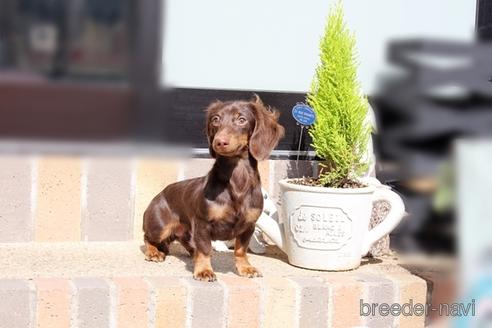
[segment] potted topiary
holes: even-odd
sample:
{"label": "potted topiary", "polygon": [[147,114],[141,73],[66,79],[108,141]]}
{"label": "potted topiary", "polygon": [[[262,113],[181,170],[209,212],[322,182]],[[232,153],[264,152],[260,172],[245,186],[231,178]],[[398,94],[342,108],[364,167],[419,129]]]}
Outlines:
{"label": "potted topiary", "polygon": [[[376,188],[363,182],[360,177],[369,164],[364,160],[366,148],[370,134],[370,127],[365,123],[369,104],[361,93],[356,74],[355,38],[345,25],[342,5],[339,3],[331,9],[323,36],[320,43],[320,60],[311,89],[307,96],[307,103],[313,108],[316,115],[316,121],[309,131],[320,167],[319,177],[280,180],[284,219],[281,227],[273,220],[262,215],[257,224],[269,237],[287,253],[290,263],[301,267],[324,270],[343,270],[354,269],[360,265],[361,257],[367,253],[371,245],[388,233],[398,224],[404,213],[404,206],[398,195],[385,188]],[[377,200],[387,200],[391,206],[390,212],[384,221],[369,231],[369,225],[372,203]]]}

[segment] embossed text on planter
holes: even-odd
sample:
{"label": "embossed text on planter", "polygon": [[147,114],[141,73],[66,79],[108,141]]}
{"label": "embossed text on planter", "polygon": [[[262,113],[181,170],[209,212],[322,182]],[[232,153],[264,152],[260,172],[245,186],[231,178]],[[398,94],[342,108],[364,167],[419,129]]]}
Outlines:
{"label": "embossed text on planter", "polygon": [[352,235],[352,229],[351,220],[342,209],[333,207],[322,207],[307,205],[302,205],[289,214],[290,223],[290,229],[297,244],[301,247],[312,249],[327,250],[336,250],[345,245]]}

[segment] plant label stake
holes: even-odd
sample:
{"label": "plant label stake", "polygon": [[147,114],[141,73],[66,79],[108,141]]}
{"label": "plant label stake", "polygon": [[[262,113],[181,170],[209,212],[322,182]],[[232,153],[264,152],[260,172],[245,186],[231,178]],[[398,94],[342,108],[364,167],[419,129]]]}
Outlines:
{"label": "plant label stake", "polygon": [[300,132],[297,155],[296,160],[296,165],[297,175],[299,175],[298,161],[299,161],[300,152],[304,130],[304,128],[307,128],[315,122],[316,116],[314,110],[309,106],[303,103],[297,103],[292,110],[292,115],[293,117],[301,128]]}

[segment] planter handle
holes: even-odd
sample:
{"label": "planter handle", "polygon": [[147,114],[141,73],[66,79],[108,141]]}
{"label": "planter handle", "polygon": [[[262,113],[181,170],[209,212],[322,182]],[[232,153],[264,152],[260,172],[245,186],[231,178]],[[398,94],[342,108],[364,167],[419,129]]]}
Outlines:
{"label": "planter handle", "polygon": [[392,231],[399,223],[405,215],[405,206],[400,196],[396,193],[390,190],[389,187],[378,186],[373,195],[373,203],[377,201],[387,201],[390,205],[390,210],[385,219],[380,223],[367,232],[363,245],[361,256],[365,256],[369,251],[370,247],[376,242]]}
{"label": "planter handle", "polygon": [[257,226],[283,251],[285,252],[285,245],[283,232],[278,222],[264,213],[262,213],[256,223]]}

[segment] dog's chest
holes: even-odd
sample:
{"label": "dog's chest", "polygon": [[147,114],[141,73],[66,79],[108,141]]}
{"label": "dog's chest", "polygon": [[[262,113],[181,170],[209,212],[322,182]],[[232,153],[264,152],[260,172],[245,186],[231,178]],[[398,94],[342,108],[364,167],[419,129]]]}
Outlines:
{"label": "dog's chest", "polygon": [[212,234],[215,238],[213,239],[230,239],[236,237],[237,234],[254,225],[261,213],[261,208],[255,204],[253,193],[248,193],[244,198],[240,200],[227,197],[227,201],[217,202],[208,202],[207,211],[207,221],[209,222]]}
{"label": "dog's chest", "polygon": [[208,221],[213,222],[225,221],[229,222],[242,220],[243,221],[255,221],[259,215],[258,208],[255,208],[255,203],[252,198],[254,197],[251,193],[240,199],[234,199],[233,196],[228,195],[219,201],[207,201],[207,217]]}

